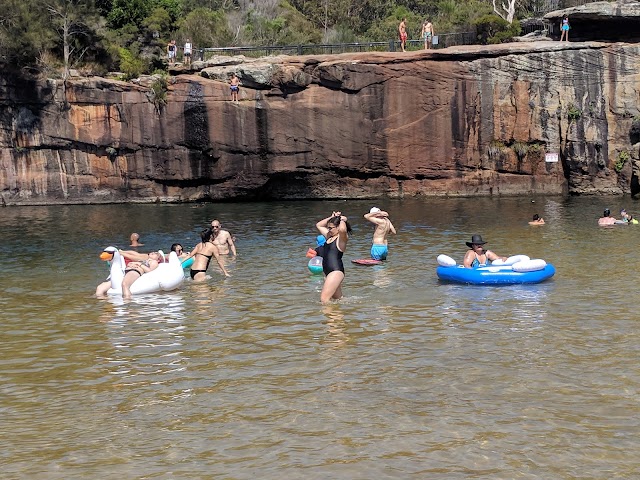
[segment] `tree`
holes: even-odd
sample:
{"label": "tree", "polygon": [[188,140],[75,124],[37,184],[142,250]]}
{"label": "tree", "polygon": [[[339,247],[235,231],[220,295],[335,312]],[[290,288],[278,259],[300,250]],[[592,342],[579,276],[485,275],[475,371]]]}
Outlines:
{"label": "tree", "polygon": [[515,6],[516,0],[507,0],[508,2],[507,6],[502,2],[501,7],[504,12],[500,11],[496,6],[496,0],[492,0],[493,4],[493,9],[495,13],[510,24],[513,22],[515,11]]}
{"label": "tree", "polygon": [[63,88],[66,88],[66,82],[69,76],[69,72],[72,60],[76,62],[81,60],[85,52],[91,45],[82,38],[87,39],[92,37],[91,31],[92,29],[91,23],[95,23],[96,10],[92,0],[54,0],[47,4],[47,8],[52,20],[52,24],[58,33],[59,38],[62,42],[63,58]]}
{"label": "tree", "polygon": [[180,26],[180,32],[182,36],[190,38],[195,46],[200,48],[209,47],[223,47],[231,45],[233,36],[229,28],[223,11],[213,11],[206,8],[197,8],[189,13],[183,20]]}
{"label": "tree", "polygon": [[0,9],[3,13],[0,17],[0,60],[18,67],[35,65],[41,53],[49,49],[55,39],[55,35],[46,16],[41,14],[45,7],[40,0],[0,0]]}

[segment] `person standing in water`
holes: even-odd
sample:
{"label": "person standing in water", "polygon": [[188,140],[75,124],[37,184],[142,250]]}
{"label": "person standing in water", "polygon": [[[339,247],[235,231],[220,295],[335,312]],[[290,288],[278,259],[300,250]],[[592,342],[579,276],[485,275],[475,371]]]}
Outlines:
{"label": "person standing in water", "polygon": [[220,254],[223,255],[228,255],[230,252],[233,256],[237,255],[236,249],[233,237],[228,231],[222,229],[220,221],[214,218],[211,223],[211,227],[213,234],[212,243],[217,246]]}
{"label": "person standing in water", "polygon": [[190,270],[190,275],[193,281],[202,281],[206,279],[206,274],[212,257],[215,257],[217,262],[223,273],[226,277],[230,276],[220,258],[218,248],[211,241],[213,234],[212,228],[207,228],[201,232],[201,242],[194,248],[192,252],[185,257],[182,261],[182,263],[194,256],[195,258]]}
{"label": "person standing in water", "polygon": [[388,213],[376,207],[372,207],[370,212],[365,214],[364,218],[375,225],[376,225],[373,235],[373,242],[370,254],[372,259],[377,260],[386,260],[388,253],[388,245],[387,236],[389,233],[396,234],[396,230],[388,217]]}
{"label": "person standing in water", "polygon": [[333,299],[339,299],[343,297],[341,285],[345,277],[344,268],[342,257],[346,249],[349,233],[351,233],[351,227],[347,221],[347,217],[342,215],[341,212],[333,212],[332,215],[317,222],[316,227],[319,232],[327,239],[324,245],[316,249],[319,256],[323,257],[323,271],[325,275],[325,279],[321,293],[321,302],[326,303]]}

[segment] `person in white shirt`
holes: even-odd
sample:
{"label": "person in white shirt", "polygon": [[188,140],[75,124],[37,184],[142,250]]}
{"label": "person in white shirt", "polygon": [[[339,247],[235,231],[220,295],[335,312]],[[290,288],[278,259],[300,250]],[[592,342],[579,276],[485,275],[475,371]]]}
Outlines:
{"label": "person in white shirt", "polygon": [[184,50],[183,54],[184,58],[184,65],[186,66],[190,66],[191,64],[192,48],[193,50],[192,44],[189,38],[188,37],[184,45]]}

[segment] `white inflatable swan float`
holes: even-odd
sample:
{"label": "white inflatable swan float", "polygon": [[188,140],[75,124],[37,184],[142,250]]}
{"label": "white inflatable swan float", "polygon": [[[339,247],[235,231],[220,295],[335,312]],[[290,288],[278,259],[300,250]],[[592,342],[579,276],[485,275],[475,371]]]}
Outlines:
{"label": "white inflatable swan float", "polygon": [[[136,295],[166,291],[171,291],[176,289],[181,285],[184,280],[184,271],[180,260],[175,252],[171,252],[169,256],[169,261],[164,263],[160,263],[157,268],[141,276],[133,282],[130,288],[132,295]],[[107,292],[108,295],[122,295],[122,283],[125,273],[125,261],[116,247],[110,246],[103,251],[100,257],[104,260],[110,260],[111,264],[110,275],[111,287]]]}

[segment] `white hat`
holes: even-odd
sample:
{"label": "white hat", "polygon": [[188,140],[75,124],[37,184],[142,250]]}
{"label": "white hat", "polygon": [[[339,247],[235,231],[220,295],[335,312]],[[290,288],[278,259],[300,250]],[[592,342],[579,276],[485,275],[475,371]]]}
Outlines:
{"label": "white hat", "polygon": [[373,207],[371,208],[369,213],[377,213],[381,211],[380,208],[376,207]]}

